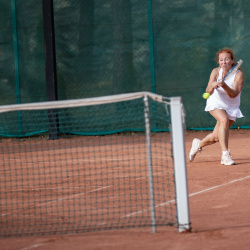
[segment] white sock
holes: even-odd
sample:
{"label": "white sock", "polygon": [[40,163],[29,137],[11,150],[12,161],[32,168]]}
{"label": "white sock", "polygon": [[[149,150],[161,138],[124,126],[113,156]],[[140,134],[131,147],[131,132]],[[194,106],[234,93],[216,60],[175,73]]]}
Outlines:
{"label": "white sock", "polygon": [[225,155],[230,151],[228,150],[224,151],[222,151],[222,154]]}

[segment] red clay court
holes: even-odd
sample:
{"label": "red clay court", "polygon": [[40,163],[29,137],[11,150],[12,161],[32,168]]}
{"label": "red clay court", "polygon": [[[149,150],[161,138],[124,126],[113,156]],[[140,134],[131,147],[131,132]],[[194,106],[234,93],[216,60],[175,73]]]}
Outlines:
{"label": "red clay court", "polygon": [[[240,130],[230,130],[230,139],[229,143],[232,155],[236,165],[232,166],[225,166],[220,164],[220,160],[221,154],[219,144],[212,145],[203,150],[192,163],[189,163],[187,157],[187,167],[190,209],[190,217],[192,225],[192,233],[178,233],[176,229],[172,227],[157,227],[157,232],[153,234],[150,227],[131,229],[121,229],[115,230],[66,235],[36,236],[0,238],[1,249],[5,250],[38,249],[69,249],[73,250],[78,249],[172,249],[248,249],[250,244],[250,211],[249,207],[250,203],[249,199],[250,195],[250,173],[249,169],[250,165],[249,149],[250,145],[250,130],[238,129]],[[201,138],[209,132],[198,132],[188,131],[185,136],[186,140],[186,156],[188,154],[193,138]]]}

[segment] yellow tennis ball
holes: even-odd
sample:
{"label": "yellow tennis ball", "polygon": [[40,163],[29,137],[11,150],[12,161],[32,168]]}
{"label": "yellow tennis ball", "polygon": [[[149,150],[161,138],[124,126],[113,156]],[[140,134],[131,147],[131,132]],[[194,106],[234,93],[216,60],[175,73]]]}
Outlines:
{"label": "yellow tennis ball", "polygon": [[204,99],[208,99],[210,95],[209,93],[205,93],[202,95]]}

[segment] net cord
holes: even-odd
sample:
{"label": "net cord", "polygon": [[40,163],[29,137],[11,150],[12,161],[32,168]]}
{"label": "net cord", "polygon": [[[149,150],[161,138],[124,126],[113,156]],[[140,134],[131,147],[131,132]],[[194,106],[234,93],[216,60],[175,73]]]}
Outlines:
{"label": "net cord", "polygon": [[0,113],[8,112],[12,111],[31,110],[39,110],[54,109],[65,108],[76,107],[96,105],[106,104],[124,101],[134,100],[135,99],[144,98],[144,96],[150,97],[152,99],[158,102],[164,103],[166,102],[166,98],[160,95],[148,92],[134,92],[136,93],[121,94],[117,95],[113,95],[101,97],[89,98],[81,99],[65,100],[59,101],[37,102],[32,103],[20,104],[4,105],[0,106]]}

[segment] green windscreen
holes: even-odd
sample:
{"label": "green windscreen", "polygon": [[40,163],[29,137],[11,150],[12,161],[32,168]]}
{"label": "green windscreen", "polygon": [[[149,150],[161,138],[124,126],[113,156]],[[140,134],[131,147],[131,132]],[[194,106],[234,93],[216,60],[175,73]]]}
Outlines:
{"label": "green windscreen", "polygon": [[[202,1],[194,0],[83,0],[53,0],[54,12],[58,99],[63,100],[96,97],[124,93],[144,91],[154,92],[167,97],[182,96],[186,114],[186,125],[188,129],[211,129],[216,121],[204,110],[206,101],[202,98],[211,72],[217,65],[214,59],[218,50],[225,47],[229,47],[233,49],[237,58],[244,61],[242,68],[246,77],[241,97],[241,108],[244,118],[238,119],[234,126],[244,128],[250,128],[249,94],[250,90],[248,82],[249,70],[247,66],[250,52],[248,48],[250,28],[249,23],[250,0],[206,0]],[[43,20],[43,1],[23,0],[0,0],[0,105],[47,101]],[[98,110],[92,115],[98,119]],[[126,129],[133,130],[128,122]],[[13,122],[20,123],[20,116]],[[6,135],[12,135],[11,131],[6,131]]]}

